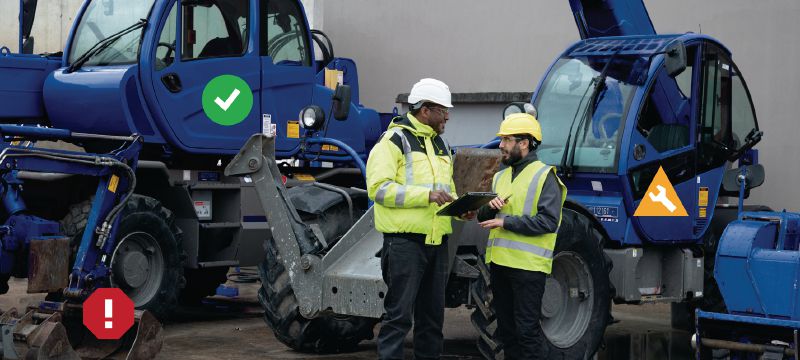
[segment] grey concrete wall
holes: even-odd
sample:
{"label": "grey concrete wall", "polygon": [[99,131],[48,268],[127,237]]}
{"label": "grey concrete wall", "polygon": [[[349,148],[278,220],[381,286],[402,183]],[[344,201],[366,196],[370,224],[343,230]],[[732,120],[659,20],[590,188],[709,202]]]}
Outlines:
{"label": "grey concrete wall", "polygon": [[[362,103],[384,111],[390,110],[397,94],[407,92],[415,81],[422,77],[435,77],[447,82],[453,92],[532,91],[549,64],[563,49],[579,37],[566,0],[529,0],[491,1],[443,0],[433,1],[411,0],[400,1],[338,0],[325,6],[325,31],[332,37],[337,56],[354,57],[359,67]],[[795,65],[800,51],[796,36],[800,35],[800,2],[792,0],[749,1],[745,0],[667,1],[644,0],[655,26],[660,33],[694,31],[713,35],[729,47],[750,88],[765,138],[758,147],[767,172],[766,185],[753,191],[750,202],[767,204],[777,209],[800,210],[800,191],[793,187],[800,177],[800,142],[796,141],[797,133],[793,104],[800,100],[800,77]],[[474,111],[472,106],[454,110],[446,134],[452,143],[468,143],[483,136],[474,135],[499,122],[500,106],[494,105],[488,110]]]}
{"label": "grey concrete wall", "polygon": [[[36,18],[31,34],[35,40],[34,53],[55,52],[63,50],[65,42],[74,19],[83,0],[40,0],[37,7]],[[18,30],[19,0],[0,0],[0,24],[4,24],[0,36],[0,45],[4,45],[17,52]]]}

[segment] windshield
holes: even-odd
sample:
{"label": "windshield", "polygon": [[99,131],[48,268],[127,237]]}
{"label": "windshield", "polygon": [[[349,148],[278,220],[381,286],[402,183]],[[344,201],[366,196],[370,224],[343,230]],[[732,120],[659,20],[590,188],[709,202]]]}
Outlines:
{"label": "windshield", "polygon": [[[77,29],[69,55],[69,64],[73,63],[100,41],[129,27],[142,19],[146,19],[155,0],[93,0],[88,6]],[[134,64],[138,58],[142,29],[137,29],[120,38],[102,51],[98,52],[83,64],[87,66],[96,65]]]}
{"label": "windshield", "polygon": [[595,87],[592,80],[600,74],[606,62],[592,62],[587,58],[562,58],[556,62],[539,91],[534,104],[538,111],[538,119],[542,125],[543,141],[537,152],[540,160],[551,165],[561,165],[564,149],[573,146],[565,147],[573,120],[571,143],[576,143],[573,167],[577,170],[597,172],[615,172],[624,116],[627,112],[636,86],[625,82],[631,75],[631,61],[614,61],[607,72],[604,86],[596,96],[594,108],[587,108]]}

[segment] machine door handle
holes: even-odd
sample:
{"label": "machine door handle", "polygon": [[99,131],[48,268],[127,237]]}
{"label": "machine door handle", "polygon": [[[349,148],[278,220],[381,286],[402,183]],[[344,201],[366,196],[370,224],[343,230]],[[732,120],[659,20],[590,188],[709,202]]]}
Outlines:
{"label": "machine door handle", "polygon": [[162,82],[169,91],[173,93],[177,93],[182,90],[182,86],[181,81],[179,77],[176,73],[170,73],[161,77]]}

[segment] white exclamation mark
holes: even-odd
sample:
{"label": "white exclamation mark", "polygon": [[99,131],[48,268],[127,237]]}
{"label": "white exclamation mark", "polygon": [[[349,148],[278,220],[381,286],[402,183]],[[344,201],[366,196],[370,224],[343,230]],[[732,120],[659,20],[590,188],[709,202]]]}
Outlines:
{"label": "white exclamation mark", "polygon": [[112,303],[112,299],[105,299],[105,316],[108,320],[109,321],[105,321],[105,329],[109,329],[113,328],[113,324],[110,320],[113,316]]}

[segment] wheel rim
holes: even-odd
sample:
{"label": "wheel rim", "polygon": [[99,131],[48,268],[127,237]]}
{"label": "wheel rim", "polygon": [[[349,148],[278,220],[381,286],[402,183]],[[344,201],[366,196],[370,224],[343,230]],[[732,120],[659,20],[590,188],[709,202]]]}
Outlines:
{"label": "wheel rim", "polygon": [[126,235],[116,247],[111,260],[111,268],[112,272],[111,281],[112,286],[121,288],[131,299],[137,308],[144,305],[157,296],[161,285],[163,274],[165,268],[163,254],[157,240],[147,232],[133,232]]}
{"label": "wheel rim", "polygon": [[582,338],[590,322],[593,309],[593,286],[592,277],[587,265],[577,253],[565,251],[555,255],[551,274],[547,279],[542,304],[542,329],[549,341],[558,348],[567,348],[572,346]]}

